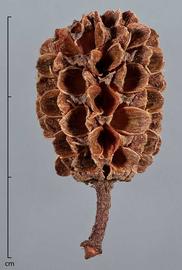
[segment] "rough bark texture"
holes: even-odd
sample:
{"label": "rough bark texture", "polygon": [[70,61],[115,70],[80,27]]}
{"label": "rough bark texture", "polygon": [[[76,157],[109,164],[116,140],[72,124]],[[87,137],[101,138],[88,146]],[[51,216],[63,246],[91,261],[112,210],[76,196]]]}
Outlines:
{"label": "rough bark texture", "polygon": [[88,239],[88,240],[82,242],[80,246],[85,248],[85,259],[88,259],[97,255],[102,254],[102,243],[104,236],[107,224],[109,217],[109,210],[111,206],[111,195],[112,183],[107,182],[103,181],[99,181],[94,183],[93,186],[95,188],[97,196],[97,210],[96,214],[95,223],[92,229],[92,232]]}

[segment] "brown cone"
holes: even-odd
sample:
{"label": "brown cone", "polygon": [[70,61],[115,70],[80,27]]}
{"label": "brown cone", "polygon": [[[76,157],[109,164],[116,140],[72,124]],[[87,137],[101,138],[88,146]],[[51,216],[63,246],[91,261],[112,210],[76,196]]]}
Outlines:
{"label": "brown cone", "polygon": [[102,243],[108,219],[111,197],[110,193],[114,182],[119,181],[130,181],[137,172],[144,172],[153,160],[153,156],[157,154],[160,148],[161,142],[160,138],[163,100],[162,92],[166,85],[162,72],[164,63],[162,51],[159,47],[159,38],[155,30],[139,22],[135,14],[130,11],[124,12],[108,10],[101,17],[97,11],[84,15],[80,21],[74,21],[72,25],[64,28],[56,29],[54,37],[46,40],[40,48],[40,56],[37,62],[37,69],[38,73],[36,109],[38,118],[45,137],[53,139],[54,150],[58,156],[56,160],[55,168],[58,175],[63,176],[72,175],[76,180],[93,186],[97,194],[97,210],[96,219],[89,239],[80,244],[85,250],[85,258],[87,259],[102,253]]}

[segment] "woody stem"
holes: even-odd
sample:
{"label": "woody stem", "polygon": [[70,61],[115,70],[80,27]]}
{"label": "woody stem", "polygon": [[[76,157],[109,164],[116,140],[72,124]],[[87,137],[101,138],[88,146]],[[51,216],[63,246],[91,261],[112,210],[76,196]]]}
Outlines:
{"label": "woody stem", "polygon": [[95,188],[97,196],[97,209],[96,214],[95,223],[92,229],[92,231],[88,239],[88,240],[83,241],[79,246],[84,247],[85,253],[85,259],[88,259],[102,253],[102,243],[104,236],[107,224],[109,217],[109,210],[111,206],[111,192],[112,186],[113,184],[107,181],[98,181],[92,185]]}

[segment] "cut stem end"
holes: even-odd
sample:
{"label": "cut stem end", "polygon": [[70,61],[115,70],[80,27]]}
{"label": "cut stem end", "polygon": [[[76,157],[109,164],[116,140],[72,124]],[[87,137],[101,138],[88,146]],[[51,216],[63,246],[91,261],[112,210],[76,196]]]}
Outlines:
{"label": "cut stem end", "polygon": [[89,240],[87,240],[83,242],[79,245],[82,247],[84,247],[85,254],[84,258],[87,259],[94,257],[98,255],[102,254],[102,249],[100,248],[95,247],[91,244]]}

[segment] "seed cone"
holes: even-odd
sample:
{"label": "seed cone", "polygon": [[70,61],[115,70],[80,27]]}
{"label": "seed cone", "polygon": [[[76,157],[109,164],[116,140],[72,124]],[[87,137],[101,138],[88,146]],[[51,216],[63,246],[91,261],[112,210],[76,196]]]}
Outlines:
{"label": "seed cone", "polygon": [[102,253],[102,243],[108,219],[111,197],[111,191],[114,181],[130,181],[135,174],[143,172],[153,161],[153,156],[159,152],[161,141],[160,135],[161,129],[163,98],[162,93],[166,86],[162,70],[164,63],[162,51],[159,47],[158,35],[155,30],[139,22],[135,14],[129,11],[125,12],[108,10],[101,17],[97,11],[84,15],[80,21],[74,21],[70,27],[56,29],[54,37],[46,40],[40,48],[40,56],[37,62],[37,69],[38,73],[36,109],[38,118],[45,137],[53,139],[53,144],[55,151],[58,156],[55,163],[55,168],[58,175],[63,176],[72,175],[77,181],[86,183],[95,188],[97,195],[97,210],[96,219],[89,239],[80,244],[85,250],[85,258],[87,259]]}

